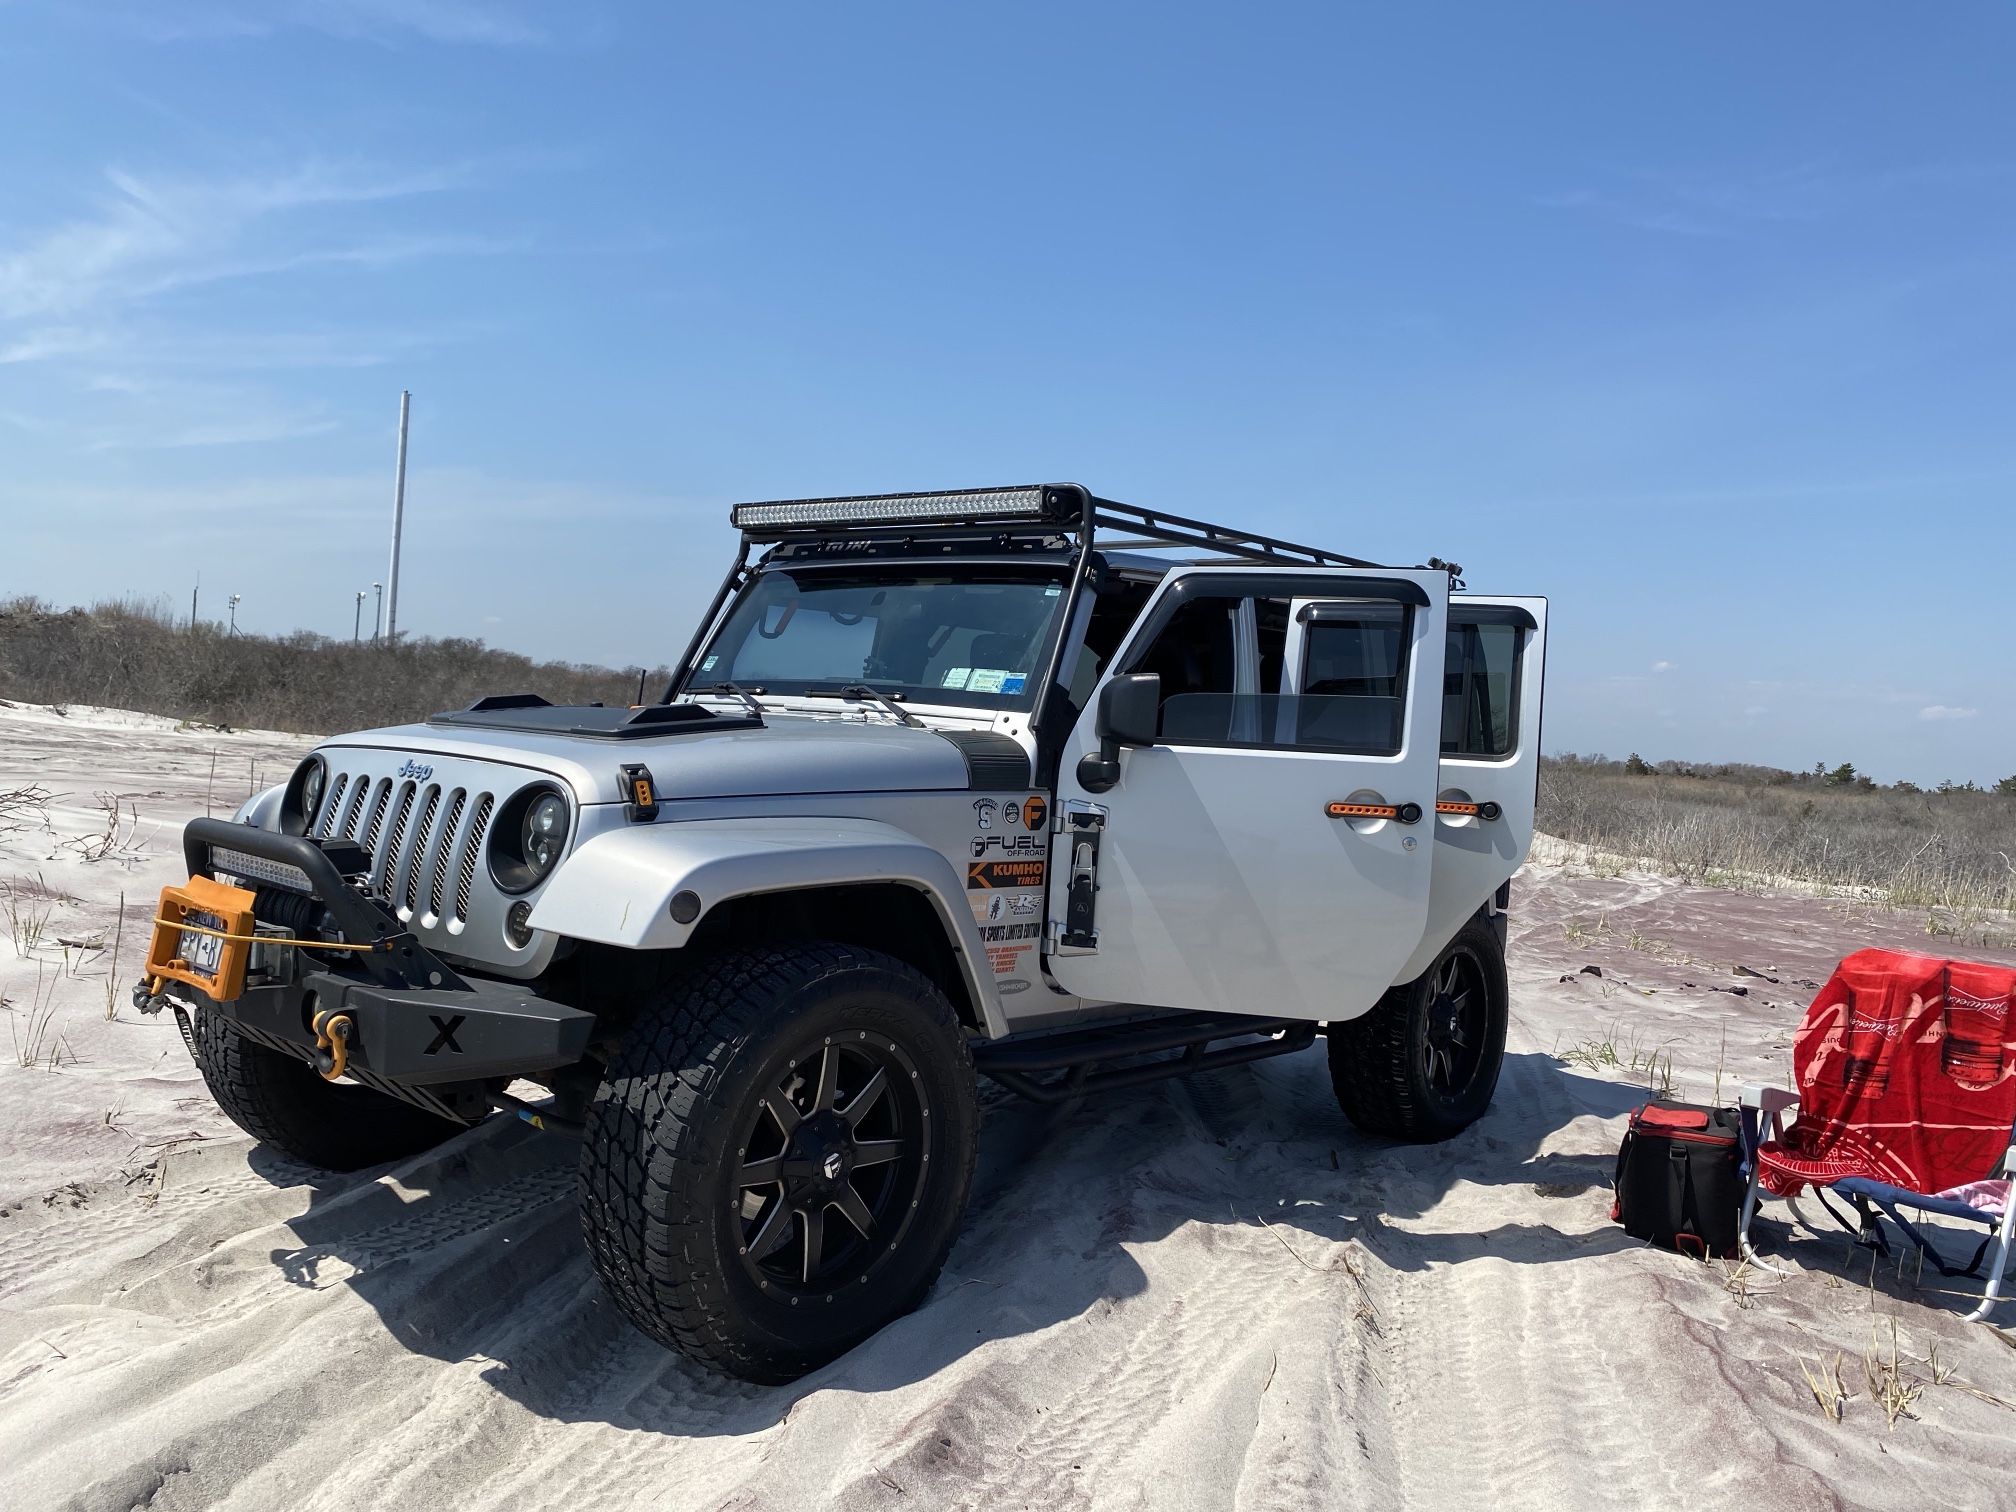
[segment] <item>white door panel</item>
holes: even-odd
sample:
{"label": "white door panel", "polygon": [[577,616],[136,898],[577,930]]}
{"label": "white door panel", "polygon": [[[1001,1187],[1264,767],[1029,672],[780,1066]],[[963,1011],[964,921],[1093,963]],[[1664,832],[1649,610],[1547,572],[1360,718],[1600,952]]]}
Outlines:
{"label": "white door panel", "polygon": [[[1088,792],[1076,777],[1079,759],[1096,751],[1096,692],[1068,745],[1058,778],[1059,812],[1085,802],[1106,810],[1098,863],[1095,948],[1081,954],[1060,948],[1048,964],[1060,985],[1083,998],[1156,1007],[1338,1020],[1362,1014],[1396,979],[1423,936],[1430,896],[1448,579],[1441,571],[1313,572],[1243,568],[1179,570],[1161,585],[1110,672],[1127,673],[1160,626],[1162,602],[1183,585],[1214,576],[1265,583],[1261,597],[1326,604],[1413,596],[1403,637],[1408,653],[1398,753],[1356,754],[1341,750],[1169,742],[1122,750],[1120,781],[1107,792]],[[1275,687],[1229,721],[1256,741],[1285,742],[1296,730]],[[1420,819],[1328,816],[1328,804],[1420,805]],[[1051,917],[1065,917],[1072,837],[1065,834],[1052,875]],[[1247,632],[1241,631],[1242,663],[1253,676]]]}
{"label": "white door panel", "polygon": [[[1437,800],[1450,806],[1497,806],[1495,819],[1478,814],[1438,813],[1434,825],[1434,866],[1427,930],[1404,974],[1417,976],[1469,916],[1485,903],[1524,861],[1532,841],[1540,746],[1548,601],[1538,597],[1487,597],[1464,594],[1450,597],[1451,628],[1490,620],[1497,635],[1508,622],[1517,635],[1510,751],[1501,756],[1442,755]],[[1445,669],[1452,686],[1458,673]]]}

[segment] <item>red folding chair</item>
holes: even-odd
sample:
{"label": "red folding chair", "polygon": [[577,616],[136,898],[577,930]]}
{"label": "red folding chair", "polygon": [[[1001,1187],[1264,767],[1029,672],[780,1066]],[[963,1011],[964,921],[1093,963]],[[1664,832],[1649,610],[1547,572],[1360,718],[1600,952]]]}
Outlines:
{"label": "red folding chair", "polygon": [[[2016,1176],[2016,1052],[2010,1036],[2016,973],[2009,968],[1867,949],[1845,958],[1809,1008],[1792,1047],[1797,1092],[1750,1086],[1742,1094],[1750,1172],[1738,1237],[1743,1257],[1770,1270],[1783,1271],[1757,1254],[1749,1233],[1761,1192],[1791,1201],[1811,1186],[1829,1213],[1863,1243],[1888,1253],[1884,1216],[1943,1275],[1981,1275],[1981,1261],[1993,1245],[1982,1301],[1967,1320],[1983,1321],[1998,1302],[2016,1217],[2010,1177]],[[1950,1266],[1903,1208],[1986,1225],[1990,1231],[1968,1266]],[[1824,1194],[1848,1198],[1858,1220],[1845,1220]]]}

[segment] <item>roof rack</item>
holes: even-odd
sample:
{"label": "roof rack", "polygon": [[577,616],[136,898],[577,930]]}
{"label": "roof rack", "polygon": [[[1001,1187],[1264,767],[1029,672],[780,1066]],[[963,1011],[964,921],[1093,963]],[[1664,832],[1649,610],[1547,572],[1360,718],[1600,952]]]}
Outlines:
{"label": "roof rack", "polygon": [[[1006,533],[1076,533],[1081,548],[1206,549],[1232,558],[1328,567],[1373,567],[1376,563],[1243,530],[1101,498],[1078,484],[1058,483],[938,492],[783,500],[737,504],[730,515],[746,542],[784,542],[844,538],[854,543],[905,539],[925,530],[979,528]],[[1095,535],[1101,530],[1130,532],[1128,539],[1099,542]]]}
{"label": "roof rack", "polygon": [[1313,566],[1363,568],[1380,565],[1367,560],[1249,532],[1088,495],[1092,531],[1101,529],[1134,531],[1131,538],[1091,542],[1106,549],[1200,547],[1240,559]]}
{"label": "roof rack", "polygon": [[[1375,568],[1381,564],[1248,531],[1101,498],[1074,482],[949,491],[750,502],[734,505],[730,519],[740,533],[740,551],[672,676],[663,701],[669,703],[679,693],[702,646],[729,602],[754,569],[748,561],[752,545],[842,540],[857,544],[902,542],[926,530],[984,530],[992,535],[1041,535],[1057,539],[1060,548],[1076,536],[1067,601],[1075,602],[1098,551],[1132,548],[1198,550],[1217,554],[1207,560],[1218,563],[1260,562],[1300,567]],[[1067,640],[1055,637],[1036,723],[1047,739],[1070,713],[1055,696]],[[1100,531],[1127,532],[1123,538],[1100,540]],[[1182,560],[1184,565],[1200,565],[1195,557]]]}

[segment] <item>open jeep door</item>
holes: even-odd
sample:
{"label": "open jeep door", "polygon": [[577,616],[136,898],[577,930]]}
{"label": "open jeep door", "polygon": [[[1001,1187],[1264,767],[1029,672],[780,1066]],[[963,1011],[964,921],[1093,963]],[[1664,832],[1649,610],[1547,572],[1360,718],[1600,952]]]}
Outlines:
{"label": "open jeep door", "polygon": [[[1061,834],[1053,850],[1048,968],[1060,986],[1088,1000],[1265,1016],[1347,1020],[1370,1009],[1423,946],[1431,895],[1449,579],[1443,570],[1178,568],[1164,578],[1067,741],[1057,780]],[[1151,744],[1102,745],[1100,727],[1109,687],[1147,674],[1159,678]]]}
{"label": "open jeep door", "polygon": [[1535,822],[1548,604],[1541,597],[1488,597],[1458,593],[1449,599],[1432,889],[1426,938],[1404,973],[1407,979],[1426,969],[1438,946],[1507,882],[1529,853]]}

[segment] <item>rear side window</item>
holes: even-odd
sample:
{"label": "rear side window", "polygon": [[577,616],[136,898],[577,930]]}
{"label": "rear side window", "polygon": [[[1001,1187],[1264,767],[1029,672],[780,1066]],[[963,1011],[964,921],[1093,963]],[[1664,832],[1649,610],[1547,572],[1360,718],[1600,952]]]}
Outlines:
{"label": "rear side window", "polygon": [[1400,605],[1367,602],[1348,605],[1321,605],[1307,612],[1301,696],[1295,714],[1295,745],[1377,755],[1395,755],[1401,748],[1404,722],[1409,611]]}
{"label": "rear side window", "polygon": [[1513,624],[1459,624],[1450,625],[1446,645],[1441,750],[1444,755],[1491,758],[1511,753],[1516,725],[1517,663],[1521,630]]}

